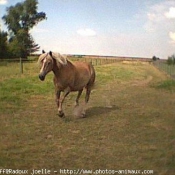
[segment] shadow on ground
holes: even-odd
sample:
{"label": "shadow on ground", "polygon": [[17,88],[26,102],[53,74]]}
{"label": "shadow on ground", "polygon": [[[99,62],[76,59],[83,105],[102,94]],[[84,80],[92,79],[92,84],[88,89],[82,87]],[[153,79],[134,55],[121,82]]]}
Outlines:
{"label": "shadow on ground", "polygon": [[122,109],[121,108],[115,105],[107,107],[101,106],[94,107],[87,109],[87,111],[86,112],[88,117],[97,116],[103,114],[108,114],[113,111],[118,110]]}

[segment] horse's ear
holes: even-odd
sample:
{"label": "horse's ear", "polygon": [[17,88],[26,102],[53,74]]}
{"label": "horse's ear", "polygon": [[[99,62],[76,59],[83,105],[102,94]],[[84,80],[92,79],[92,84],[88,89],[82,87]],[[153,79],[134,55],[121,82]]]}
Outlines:
{"label": "horse's ear", "polygon": [[52,52],[51,51],[49,52],[50,56],[52,56]]}
{"label": "horse's ear", "polygon": [[45,52],[43,49],[42,51],[43,55]]}

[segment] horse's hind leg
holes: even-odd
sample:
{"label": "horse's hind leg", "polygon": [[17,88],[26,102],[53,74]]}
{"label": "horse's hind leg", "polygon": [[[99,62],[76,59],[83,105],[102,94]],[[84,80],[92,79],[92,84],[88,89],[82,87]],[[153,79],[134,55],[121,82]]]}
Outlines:
{"label": "horse's hind leg", "polygon": [[82,117],[85,117],[86,115],[86,106],[89,100],[91,91],[91,88],[87,87],[86,90],[85,103],[85,105],[82,113]]}
{"label": "horse's hind leg", "polygon": [[90,97],[91,89],[92,88],[87,88],[86,90],[85,103],[86,105],[88,102]]}
{"label": "horse's hind leg", "polygon": [[78,93],[76,100],[75,108],[77,106],[79,106],[79,99],[82,93],[83,89],[81,90],[79,90]]}

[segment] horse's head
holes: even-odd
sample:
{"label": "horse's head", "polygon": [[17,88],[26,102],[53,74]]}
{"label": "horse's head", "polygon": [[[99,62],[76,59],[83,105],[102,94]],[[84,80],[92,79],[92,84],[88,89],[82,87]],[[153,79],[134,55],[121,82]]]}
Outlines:
{"label": "horse's head", "polygon": [[38,61],[41,65],[41,71],[40,69],[39,79],[42,81],[44,81],[45,77],[49,72],[53,70],[55,64],[58,70],[59,69],[60,69],[62,65],[66,65],[67,63],[67,59],[65,57],[58,53],[53,53],[50,51],[49,53],[45,53],[44,50],[42,55],[40,55],[40,56],[38,60]]}
{"label": "horse's head", "polygon": [[39,64],[40,62],[41,67],[40,71],[39,78],[41,81],[44,81],[45,77],[53,68],[53,63],[52,52],[46,53],[45,54],[44,50],[42,56],[41,54],[38,60]]}

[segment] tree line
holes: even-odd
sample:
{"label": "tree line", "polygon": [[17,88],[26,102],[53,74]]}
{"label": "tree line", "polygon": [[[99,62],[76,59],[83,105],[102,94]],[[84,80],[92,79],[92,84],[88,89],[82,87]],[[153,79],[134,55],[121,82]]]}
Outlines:
{"label": "tree line", "polygon": [[34,39],[30,33],[30,30],[41,21],[46,19],[47,18],[45,13],[43,12],[37,12],[38,6],[38,1],[36,0],[26,0],[23,2],[18,3],[14,6],[11,6],[6,9],[6,13],[2,18],[2,19],[7,26],[8,32],[2,31],[0,29],[0,59],[9,58],[14,58],[18,57],[25,58],[32,53],[38,51],[40,47],[39,45],[35,43]]}

